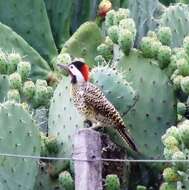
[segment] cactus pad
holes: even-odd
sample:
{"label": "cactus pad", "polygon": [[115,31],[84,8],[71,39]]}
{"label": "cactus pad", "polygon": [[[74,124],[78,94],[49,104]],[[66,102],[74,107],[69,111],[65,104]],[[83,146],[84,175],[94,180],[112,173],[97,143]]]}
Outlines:
{"label": "cactus pad", "polygon": [[172,86],[166,75],[160,69],[157,65],[156,61],[149,59],[143,58],[139,52],[134,51],[128,56],[122,57],[118,66],[118,70],[125,72],[125,79],[130,82],[131,86],[135,89],[139,96],[139,98],[135,105],[127,115],[125,115],[124,120],[127,124],[131,133],[139,148],[140,152],[149,157],[153,157],[155,158],[162,157],[163,153],[163,145],[161,142],[161,136],[165,133],[166,129],[176,122],[176,106],[175,97]]}
{"label": "cactus pad", "polygon": [[93,22],[87,22],[83,24],[82,24],[79,28],[67,42],[65,43],[63,48],[61,52],[65,53],[65,52],[75,57],[80,57],[85,59],[86,63],[90,65],[90,66],[94,66],[96,64],[94,60],[94,58],[97,54],[97,46],[100,45],[100,44],[102,40],[101,32],[97,25]]}
{"label": "cactus pad", "polygon": [[[58,143],[60,152],[59,151],[58,157],[69,157],[72,155],[73,141],[73,135],[75,134],[76,130],[83,127],[83,121],[80,116],[73,104],[72,101],[70,94],[70,80],[68,77],[64,77],[55,90],[53,98],[52,97],[49,113],[49,119],[48,123],[49,129],[49,135],[57,138]],[[59,169],[60,171],[62,166],[64,168],[67,167],[67,161],[63,161],[63,163],[58,162],[62,165],[61,166],[57,166],[58,171]]]}
{"label": "cactus pad", "polygon": [[[33,121],[30,115],[22,109],[21,105],[9,102],[4,102],[6,103],[0,105],[0,128],[1,132],[0,137],[0,152],[3,153],[18,154],[25,155],[40,156],[40,138],[38,130]],[[0,157],[0,182],[4,189],[15,190],[32,190],[35,183],[35,178],[37,174],[38,168],[37,164],[37,160],[32,160],[24,158],[14,158],[3,156],[5,157]]]}

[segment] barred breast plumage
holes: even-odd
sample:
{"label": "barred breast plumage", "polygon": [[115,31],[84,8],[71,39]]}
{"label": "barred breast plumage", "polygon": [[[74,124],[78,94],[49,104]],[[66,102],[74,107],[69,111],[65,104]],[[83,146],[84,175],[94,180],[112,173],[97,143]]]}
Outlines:
{"label": "barred breast plumage", "polygon": [[124,123],[119,113],[116,109],[109,101],[104,95],[100,89],[91,83],[87,82],[82,85],[78,85],[76,84],[72,85],[72,91],[73,101],[75,106],[78,110],[85,118],[86,120],[90,120],[94,123],[98,123],[102,127],[115,127],[118,131],[120,134],[134,150],[137,150],[135,145],[131,138],[129,136]]}

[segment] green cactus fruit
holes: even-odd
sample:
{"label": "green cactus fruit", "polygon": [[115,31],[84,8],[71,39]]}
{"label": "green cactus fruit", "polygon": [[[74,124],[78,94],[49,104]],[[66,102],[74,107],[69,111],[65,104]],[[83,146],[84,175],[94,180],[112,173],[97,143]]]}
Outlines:
{"label": "green cactus fruit", "polygon": [[42,86],[47,87],[47,81],[45,80],[38,79],[36,82],[36,86]]}
{"label": "green cactus fruit", "polygon": [[49,153],[47,148],[46,143],[48,136],[47,138],[43,132],[40,132],[40,138],[41,140],[40,144],[41,148],[41,152],[40,155],[43,156],[49,156]]}
{"label": "green cactus fruit", "polygon": [[102,35],[99,27],[93,22],[87,22],[83,24],[82,24],[72,36],[68,41],[66,41],[61,51],[61,53],[68,53],[73,56],[76,57],[83,58],[86,62],[86,63],[90,65],[90,67],[93,67],[96,63],[94,59],[97,54],[97,48],[102,42]]}
{"label": "green cactus fruit", "polygon": [[163,177],[166,183],[167,182],[175,182],[179,180],[179,176],[176,171],[172,168],[167,168],[165,169],[164,169],[163,173]]}
{"label": "green cactus fruit", "polygon": [[9,77],[10,88],[15,89],[16,89],[20,90],[22,86],[22,80],[20,74],[19,74],[15,72],[16,73],[12,73]]}
{"label": "green cactus fruit", "polygon": [[147,188],[145,186],[137,185],[137,189],[135,190],[147,190]]}
{"label": "green cactus fruit", "polygon": [[[63,77],[62,81],[59,84],[55,90],[54,95],[51,101],[49,112],[48,127],[48,132],[49,136],[52,136],[56,138],[58,143],[59,149],[59,151],[57,157],[69,157],[72,155],[73,151],[73,136],[75,133],[79,128],[83,128],[83,120],[75,108],[73,104],[72,99],[70,93],[70,81],[69,77]],[[69,165],[69,161],[53,161],[54,173],[57,174],[61,171],[66,169]]]}
{"label": "green cactus fruit", "polygon": [[59,182],[61,187],[65,190],[74,190],[74,182],[72,178],[72,177],[68,171],[63,171],[65,172],[61,172],[59,175]]}
{"label": "green cactus fruit", "polygon": [[47,97],[50,99],[53,95],[54,91],[52,87],[51,86],[47,86]]}
{"label": "green cactus fruit", "polygon": [[7,74],[7,60],[6,55],[1,49],[0,51],[0,74]]}
{"label": "green cactus fruit", "polygon": [[174,146],[176,147],[171,147],[171,149],[165,148],[164,149],[163,156],[164,154],[165,159],[170,160],[171,160],[174,153],[180,151],[178,147]]}
{"label": "green cactus fruit", "polygon": [[181,115],[185,115],[187,109],[185,104],[181,102],[178,102],[177,105],[177,113]]}
{"label": "green cactus fruit", "polygon": [[105,181],[105,189],[108,190],[120,190],[121,189],[120,184],[120,182],[118,176],[116,175],[110,174],[112,175],[107,175]]}
{"label": "green cactus fruit", "polygon": [[120,8],[115,12],[115,16],[113,18],[113,24],[115,25],[119,25],[120,22],[125,19],[129,18],[130,11],[127,9],[123,8]]}
{"label": "green cactus fruit", "polygon": [[185,76],[187,77],[183,77],[180,82],[181,88],[183,92],[189,95],[189,76]]}
{"label": "green cactus fruit", "polygon": [[129,32],[131,31],[124,29],[126,30],[122,30],[119,34],[118,41],[118,43],[122,50],[126,55],[128,55],[130,51],[134,44],[134,40],[132,32]]}
{"label": "green cactus fruit", "polygon": [[[120,72],[125,73],[124,77],[132,86],[136,91],[138,95],[138,99],[135,105],[123,118],[125,122],[128,127],[133,138],[141,153],[147,157],[150,155],[151,158],[163,158],[163,145],[161,141],[161,137],[169,127],[176,124],[176,102],[174,90],[172,85],[166,74],[159,68],[155,60],[151,59],[144,58],[140,52],[134,49],[128,56],[123,56],[117,65],[117,68]],[[154,112],[154,107],[157,109]]]}
{"label": "green cactus fruit", "polygon": [[183,43],[183,39],[188,35],[189,27],[189,20],[187,19],[185,19],[189,17],[189,7],[186,5],[177,3],[166,8],[163,14],[160,18],[160,27],[168,27],[171,29],[172,35],[172,41],[171,46],[174,47],[181,47]]}
{"label": "green cactus fruit", "polygon": [[152,31],[150,31],[147,33],[147,37],[154,38],[152,39],[158,40],[156,32]]}
{"label": "green cactus fruit", "polygon": [[102,55],[99,55],[95,57],[95,61],[100,65],[106,65],[107,62],[106,61]]}
{"label": "green cactus fruit", "polygon": [[131,18],[126,18],[128,19],[124,19],[120,21],[119,26],[119,30],[128,30],[132,33],[134,40],[136,36],[136,29],[134,20]]}
{"label": "green cactus fruit", "polygon": [[48,92],[47,87],[43,86],[40,86],[36,85],[34,99],[34,105],[36,102],[36,105],[46,105],[48,101]]}
{"label": "green cactus fruit", "polygon": [[[180,150],[175,152],[174,152],[172,156],[172,160],[186,160],[186,158],[185,154],[181,151]],[[183,162],[173,162],[174,167],[178,170],[181,170],[182,171],[186,169],[186,164]]]}
{"label": "green cactus fruit", "polygon": [[174,183],[170,183],[164,182],[166,183],[161,184],[160,189],[161,190],[177,190],[177,185]]}
{"label": "green cactus fruit", "polygon": [[189,75],[189,66],[188,61],[184,58],[180,58],[182,59],[178,59],[176,62],[176,65],[178,69],[179,73],[180,74],[184,76],[185,76]]}
{"label": "green cactus fruit", "polygon": [[161,48],[161,44],[155,42],[157,42],[157,41],[150,37],[143,37],[140,45],[141,50],[144,56],[144,57],[149,58],[154,58],[156,57],[158,52],[159,52],[159,45]]}
{"label": "green cactus fruit", "polygon": [[109,49],[113,52],[114,43],[113,42],[108,35],[107,37],[106,35],[104,43],[108,46]]}
{"label": "green cactus fruit", "polygon": [[7,64],[8,69],[7,67],[8,73],[9,74],[11,74],[17,70],[17,66],[22,60],[22,58],[19,53],[12,52],[12,53],[7,54],[8,66]]}
{"label": "green cactus fruit", "polygon": [[117,23],[115,23],[116,17],[116,11],[114,10],[110,10],[107,14],[105,18],[105,24],[107,28],[108,28],[114,25],[117,25]]}
{"label": "green cactus fruit", "polygon": [[189,144],[189,122],[187,120],[185,121],[179,125],[179,130],[181,138],[181,139],[187,147]]}
{"label": "green cactus fruit", "polygon": [[189,36],[186,36],[183,41],[183,46],[185,50],[185,51],[189,57]]}
{"label": "green cactus fruit", "polygon": [[56,139],[57,138],[51,137],[44,136],[46,135],[42,132],[40,133],[41,141],[41,155],[44,156],[55,155],[57,154],[59,150],[58,149],[58,145]]}
{"label": "green cactus fruit", "polygon": [[167,135],[168,136],[171,136],[175,138],[179,141],[180,141],[180,137],[179,130],[177,127],[173,126],[169,128],[166,130],[165,139]]}
{"label": "green cactus fruit", "polygon": [[166,137],[164,140],[163,138],[163,143],[165,146],[165,147],[170,149],[175,146],[178,146],[179,144],[179,143],[176,138],[172,136],[170,136]]}
{"label": "green cactus fruit", "polygon": [[167,46],[161,46],[159,49],[158,56],[159,57],[157,57],[159,61],[159,65],[161,69],[163,69],[167,67],[170,62],[171,58],[171,48]]}
{"label": "green cactus fruit", "polygon": [[9,89],[7,96],[8,100],[12,101],[11,100],[13,101],[20,102],[20,94],[18,90],[16,89],[11,89],[10,91]]}
{"label": "green cactus fruit", "polygon": [[23,81],[25,81],[29,76],[31,71],[31,67],[30,63],[25,61],[22,61],[18,63],[17,67],[17,71],[20,75]]}
{"label": "green cactus fruit", "polygon": [[22,38],[10,28],[0,23],[0,41],[1,47],[4,51],[8,53],[13,51],[20,54],[21,57],[25,57],[24,59],[25,61],[29,61],[31,64],[31,71],[30,78],[31,76],[32,80],[35,80],[39,78],[43,79],[47,79],[51,70],[48,64],[32,47]]}
{"label": "green cactus fruit", "polygon": [[71,56],[67,53],[62,53],[58,55],[56,61],[56,63],[61,64],[70,64],[71,62]]}
{"label": "green cactus fruit", "polygon": [[47,149],[50,155],[56,155],[59,151],[57,140],[55,137],[48,137],[45,142]]}
{"label": "green cactus fruit", "polygon": [[181,87],[181,81],[183,78],[183,76],[181,75],[176,76],[173,80],[173,83],[175,90],[179,90]]}
{"label": "green cactus fruit", "polygon": [[151,57],[157,59],[159,53],[159,49],[160,50],[162,46],[161,42],[154,39],[153,41],[152,39],[151,46],[152,49],[151,50],[153,57]]}
{"label": "green cactus fruit", "polygon": [[7,93],[9,89],[9,79],[7,75],[0,75],[0,102],[4,102],[5,101],[7,97]]}
{"label": "green cactus fruit", "polygon": [[163,45],[170,46],[171,45],[172,37],[172,33],[170,28],[168,27],[160,27],[158,30],[157,37],[158,35],[158,38]]}
{"label": "green cactus fruit", "polygon": [[172,160],[186,160],[186,158],[185,154],[181,151],[178,151],[174,152],[174,153],[172,157]]}
{"label": "green cactus fruit", "polygon": [[[32,119],[30,114],[22,108],[21,104],[10,102],[6,102],[0,105],[0,130],[2,131],[0,137],[1,141],[0,146],[0,152],[2,153],[40,157],[40,137],[38,129]],[[16,159],[13,157],[8,157],[4,156],[0,158],[0,182],[4,188],[1,189],[18,190],[29,190],[33,189],[35,184],[36,178],[38,171],[38,165],[39,159],[32,159],[22,158]]]}
{"label": "green cactus fruit", "polygon": [[30,99],[34,96],[35,90],[35,84],[31,81],[26,81],[23,86],[23,94],[26,98]]}
{"label": "green cactus fruit", "polygon": [[112,48],[108,48],[110,47],[104,43],[100,44],[97,48],[97,50],[98,54],[102,55],[105,59],[107,61],[111,60],[112,58]]}
{"label": "green cactus fruit", "polygon": [[108,35],[113,42],[117,44],[118,42],[119,27],[115,25],[109,27],[107,32],[108,34]]}

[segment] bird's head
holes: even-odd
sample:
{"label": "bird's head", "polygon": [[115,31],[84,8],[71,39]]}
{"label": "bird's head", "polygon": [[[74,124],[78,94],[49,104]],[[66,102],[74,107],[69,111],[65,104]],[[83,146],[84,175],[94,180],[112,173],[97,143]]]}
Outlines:
{"label": "bird's head", "polygon": [[85,63],[81,61],[73,61],[73,62],[67,65],[59,64],[57,65],[69,74],[71,78],[71,83],[74,84],[79,83],[83,83],[89,81],[89,66]]}

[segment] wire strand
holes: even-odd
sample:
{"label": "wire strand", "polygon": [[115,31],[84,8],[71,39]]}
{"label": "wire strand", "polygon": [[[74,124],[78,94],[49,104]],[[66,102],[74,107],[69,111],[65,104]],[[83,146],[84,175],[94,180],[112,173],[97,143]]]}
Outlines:
{"label": "wire strand", "polygon": [[53,160],[72,161],[85,161],[83,162],[89,161],[87,162],[95,161],[112,162],[121,162],[138,163],[169,163],[178,162],[189,163],[189,160],[151,160],[153,159],[145,160],[141,159],[139,160],[121,159],[116,159],[100,158],[101,159],[96,158],[92,159],[77,159],[73,157],[44,157],[38,156],[22,155],[16,154],[0,153],[0,157],[6,156],[4,157],[20,158],[21,160],[21,158],[37,160]]}

